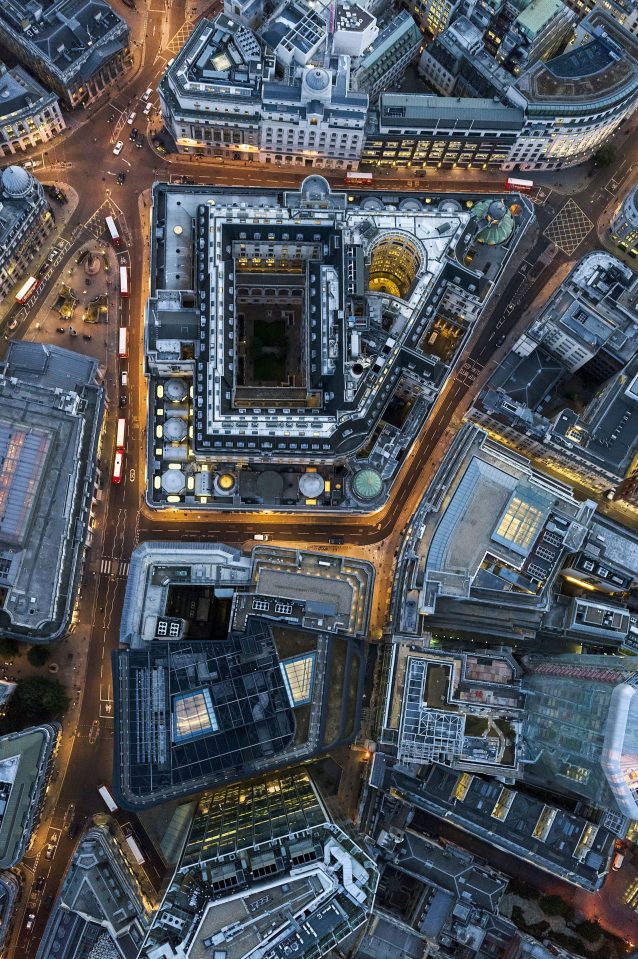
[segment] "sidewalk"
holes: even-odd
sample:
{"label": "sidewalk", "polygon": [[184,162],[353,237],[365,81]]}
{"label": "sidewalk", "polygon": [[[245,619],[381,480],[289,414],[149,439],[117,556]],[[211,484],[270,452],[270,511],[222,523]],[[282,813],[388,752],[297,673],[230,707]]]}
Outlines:
{"label": "sidewalk", "polygon": [[[71,244],[70,240],[62,236],[66,227],[78,206],[79,198],[78,194],[73,187],[53,177],[46,176],[38,178],[41,182],[58,185],[67,196],[68,202],[62,205],[49,198],[49,204],[55,217],[55,227],[46,239],[41,249],[31,261],[28,266],[26,271],[0,303],[0,330],[7,317],[16,307],[15,293],[30,274],[36,276],[38,270],[46,261],[52,247],[65,247]],[[25,309],[24,319],[33,311],[39,301],[37,289],[32,298],[29,311]],[[43,282],[47,282],[53,270],[59,265],[64,256],[64,249],[61,257],[52,264],[49,273],[42,278]],[[36,307],[35,312],[39,311],[40,307]]]}

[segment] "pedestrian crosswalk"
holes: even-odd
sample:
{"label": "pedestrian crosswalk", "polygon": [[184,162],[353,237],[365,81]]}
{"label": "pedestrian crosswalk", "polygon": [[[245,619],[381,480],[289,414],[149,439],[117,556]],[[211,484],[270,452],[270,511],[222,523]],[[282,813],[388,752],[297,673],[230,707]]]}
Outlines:
{"label": "pedestrian crosswalk", "polygon": [[129,561],[125,561],[114,558],[105,557],[101,559],[100,570],[100,574],[116,577],[126,577],[128,574],[130,563]]}

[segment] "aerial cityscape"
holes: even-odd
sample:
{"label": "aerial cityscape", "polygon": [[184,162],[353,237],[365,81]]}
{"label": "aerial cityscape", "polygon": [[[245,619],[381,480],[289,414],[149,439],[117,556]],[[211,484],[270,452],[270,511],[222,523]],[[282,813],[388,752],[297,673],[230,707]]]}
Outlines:
{"label": "aerial cityscape", "polygon": [[0,959],[638,959],[638,0],[9,0],[0,10]]}

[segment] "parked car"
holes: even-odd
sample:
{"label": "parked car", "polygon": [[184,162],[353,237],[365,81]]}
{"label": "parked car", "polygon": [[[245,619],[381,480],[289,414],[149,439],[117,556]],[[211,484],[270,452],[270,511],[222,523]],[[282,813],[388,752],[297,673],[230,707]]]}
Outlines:
{"label": "parked car", "polygon": [[127,176],[126,172],[122,171],[117,175],[116,182],[120,185],[122,185],[125,181]]}
{"label": "parked car", "polygon": [[147,116],[149,115],[153,108],[153,106],[151,103],[147,103],[143,111],[143,114]]}
{"label": "parked car", "polygon": [[122,150],[124,145],[123,141],[119,140],[116,144],[112,152],[116,157],[120,154]]}
{"label": "parked car", "polygon": [[152,93],[152,88],[147,88],[145,92],[142,94],[142,98],[144,101],[148,101]]}
{"label": "parked car", "polygon": [[136,141],[138,136],[138,132],[137,128],[134,127],[131,131],[130,136],[130,140],[134,142]]}
{"label": "parked car", "polygon": [[136,116],[136,112],[134,110],[129,116],[127,120],[128,125],[132,125],[134,121]]}
{"label": "parked car", "polygon": [[56,330],[56,332],[60,334],[64,334],[66,331],[65,327],[57,327]]}

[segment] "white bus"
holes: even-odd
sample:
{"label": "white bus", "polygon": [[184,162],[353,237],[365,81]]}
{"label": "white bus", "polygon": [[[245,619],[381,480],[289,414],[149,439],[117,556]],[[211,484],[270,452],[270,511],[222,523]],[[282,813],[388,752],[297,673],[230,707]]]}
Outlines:
{"label": "white bus", "polygon": [[517,191],[523,191],[532,190],[534,187],[534,183],[532,180],[520,179],[509,177],[506,182],[506,189],[516,190]]}
{"label": "white bus", "polygon": [[131,835],[126,837],[126,842],[132,854],[134,859],[138,865],[142,865],[145,861],[145,858],[138,844],[133,836]]}
{"label": "white bus", "polygon": [[128,358],[127,339],[128,339],[127,335],[128,331],[126,327],[119,327],[118,357],[121,359]]}
{"label": "white bus", "polygon": [[358,172],[350,171],[346,173],[345,180],[346,183],[350,183],[371,184],[373,179],[372,173],[366,172]]}
{"label": "white bus", "polygon": [[16,301],[20,304],[24,304],[36,290],[40,283],[35,277],[30,276],[17,293],[15,297]]}
{"label": "white bus", "polygon": [[120,243],[120,238],[115,222],[114,218],[111,216],[107,216],[105,219],[106,225],[110,235],[112,241],[114,245],[118,246]]}
{"label": "white bus", "polygon": [[116,450],[124,450],[125,446],[126,422],[126,418],[118,418],[117,428],[116,443]]}
{"label": "white bus", "polygon": [[112,813],[116,812],[119,808],[115,802],[109,790],[105,785],[98,786],[98,791],[101,797],[105,803],[110,812]]}
{"label": "white bus", "polygon": [[120,266],[120,295],[123,297],[128,297],[129,295],[128,268],[125,266]]}

